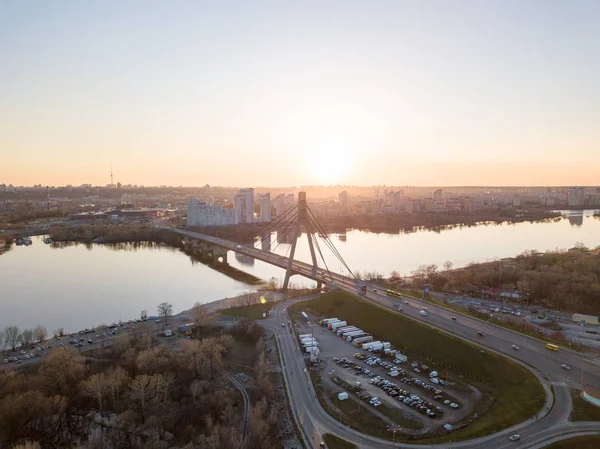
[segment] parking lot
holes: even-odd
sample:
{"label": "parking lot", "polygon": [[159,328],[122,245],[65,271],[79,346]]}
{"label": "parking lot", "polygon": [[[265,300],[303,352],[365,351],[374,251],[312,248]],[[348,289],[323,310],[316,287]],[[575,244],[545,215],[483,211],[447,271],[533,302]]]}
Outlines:
{"label": "parking lot", "polygon": [[363,349],[361,344],[355,345],[338,335],[336,331],[323,326],[316,319],[313,321],[297,320],[295,328],[298,336],[310,334],[310,339],[318,342],[319,361],[318,368],[321,372],[321,378],[323,383],[339,392],[346,392],[376,414],[382,412],[396,422],[399,416],[404,433],[416,435],[437,434],[454,430],[454,425],[470,414],[480,395],[478,390],[461,382],[446,377],[448,373],[441,373],[415,360],[409,360],[391,348],[386,357],[381,351],[370,351]]}

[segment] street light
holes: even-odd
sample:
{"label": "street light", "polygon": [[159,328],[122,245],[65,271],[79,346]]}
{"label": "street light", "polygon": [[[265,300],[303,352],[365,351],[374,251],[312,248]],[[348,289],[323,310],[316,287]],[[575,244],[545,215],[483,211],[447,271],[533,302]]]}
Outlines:
{"label": "street light", "polygon": [[395,433],[401,430],[401,427],[398,425],[396,424],[392,426],[387,425],[387,430],[392,432],[393,434],[393,444],[395,447]]}

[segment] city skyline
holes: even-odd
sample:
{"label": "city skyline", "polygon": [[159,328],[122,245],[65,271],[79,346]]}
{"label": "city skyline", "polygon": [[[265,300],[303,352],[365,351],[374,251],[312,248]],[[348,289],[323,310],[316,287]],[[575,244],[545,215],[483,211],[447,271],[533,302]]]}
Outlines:
{"label": "city skyline", "polygon": [[189,186],[210,185],[289,187],[305,185],[526,186],[597,186],[600,163],[600,84],[599,4],[591,2],[379,2],[367,5],[356,2],[305,3],[296,5],[232,2],[217,5],[184,1],[174,5],[131,1],[122,4],[37,2],[3,4],[0,16],[0,55],[7,70],[0,71],[0,146],[0,182],[16,185],[108,185],[111,163],[114,168],[114,180],[125,184]]}

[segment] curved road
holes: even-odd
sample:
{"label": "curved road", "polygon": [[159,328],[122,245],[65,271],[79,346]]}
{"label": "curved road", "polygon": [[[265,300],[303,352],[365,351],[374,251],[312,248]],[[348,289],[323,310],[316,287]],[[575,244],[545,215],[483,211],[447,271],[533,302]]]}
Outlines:
{"label": "curved road", "polygon": [[[501,334],[504,329],[500,328],[497,336],[489,332],[485,336],[487,346],[493,347],[498,346],[500,351],[524,359],[530,364],[536,367],[539,362],[542,370],[549,369],[546,373],[553,384],[556,394],[556,405],[538,421],[531,420],[490,436],[463,442],[432,445],[418,444],[424,448],[489,448],[493,444],[493,448],[539,448],[542,441],[579,435],[587,432],[600,433],[600,423],[572,423],[568,421],[571,407],[570,391],[566,384],[566,373],[556,361],[544,354],[543,344],[526,336],[522,337],[533,342],[519,342],[524,346],[520,352],[511,349],[512,343]],[[292,406],[305,433],[316,447],[323,433],[332,433],[361,447],[378,448],[393,447],[393,442],[362,434],[341,424],[333,418],[320,406],[308,374],[305,369],[304,357],[300,351],[292,329],[288,326],[282,327],[280,323],[288,321],[287,310],[288,306],[303,299],[281,302],[273,308],[271,317],[262,323],[274,332],[281,352],[284,377],[291,394]],[[514,443],[509,441],[508,437],[515,433],[521,434],[521,441]],[[429,313],[426,319],[432,319],[435,314],[431,313],[433,308],[428,304]],[[415,445],[396,443],[395,447],[415,447]],[[536,350],[535,343],[542,346],[543,350],[541,354]],[[465,332],[477,332],[467,326]],[[375,300],[388,299],[384,298],[371,298]],[[413,298],[408,300],[413,306]],[[419,308],[414,307],[418,316],[418,312]],[[445,319],[441,315],[436,319]],[[507,330],[511,335],[516,333]],[[431,325],[438,326],[433,321]]]}
{"label": "curved road", "polygon": [[[581,389],[584,384],[591,384],[600,389],[600,366],[595,358],[562,348],[557,353],[546,350],[544,342],[510,330],[413,297],[394,299],[380,293],[380,287],[330,272],[299,261],[293,260],[292,272],[315,280],[329,282],[334,281],[342,289],[356,294],[362,285],[368,285],[368,300],[423,323],[509,356],[534,368],[545,375],[555,392],[555,404],[550,410],[543,409],[538,420],[525,422],[492,436],[461,443],[438,445],[434,447],[488,447],[493,440],[495,448],[512,447],[532,448],[544,439],[558,437],[562,435],[593,431],[600,433],[600,423],[572,423],[568,421],[572,406],[570,389],[575,388]],[[325,432],[333,433],[358,445],[376,448],[392,446],[387,441],[363,435],[342,425],[329,416],[319,405],[304,367],[304,361],[294,337],[287,328],[281,328],[280,323],[287,320],[287,305],[293,303],[288,301],[274,306],[273,317],[265,321],[265,325],[273,328],[282,352],[282,361],[291,371],[284,370],[286,382],[292,393],[293,408],[315,441]],[[282,268],[287,268],[289,258],[204,234],[170,228],[181,235],[197,238],[258,259]],[[508,442],[508,435],[518,432],[522,438],[519,443]],[[403,312],[392,309],[392,304],[402,302]],[[426,318],[418,313],[423,305],[429,309]],[[560,367],[563,363],[571,366],[569,371]],[[477,337],[477,330],[485,333],[486,337]],[[519,352],[511,348],[514,343],[520,347]],[[286,376],[296,376],[292,383]],[[397,447],[411,447],[404,444]],[[425,448],[434,446],[418,445]],[[451,316],[455,316],[457,320],[451,320]]]}

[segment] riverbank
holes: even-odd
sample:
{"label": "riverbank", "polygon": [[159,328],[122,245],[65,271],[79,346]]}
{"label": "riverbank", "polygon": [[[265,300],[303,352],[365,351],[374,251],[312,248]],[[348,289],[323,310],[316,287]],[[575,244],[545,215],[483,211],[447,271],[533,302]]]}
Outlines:
{"label": "riverbank", "polygon": [[[325,231],[329,233],[343,233],[353,230],[358,230],[376,233],[387,233],[394,234],[411,232],[424,229],[443,230],[464,226],[487,226],[493,224],[529,222],[539,222],[562,219],[560,213],[539,208],[522,210],[506,208],[502,209],[462,212],[421,212],[413,214],[405,213],[378,213],[324,217],[320,217],[319,221]],[[226,226],[218,226],[195,228],[197,232],[242,243],[248,243],[261,236],[270,227],[266,225],[257,223]]]}
{"label": "riverbank", "polygon": [[412,214],[403,213],[385,214],[367,214],[343,216],[324,217],[319,220],[325,231],[338,233],[354,229],[378,233],[388,233],[409,232],[421,229],[431,229],[438,230],[451,229],[458,226],[474,226],[507,223],[534,222],[556,219],[560,219],[560,214],[555,212],[542,209],[519,210],[511,209],[500,209],[496,210],[489,210],[465,212],[423,212]]}

